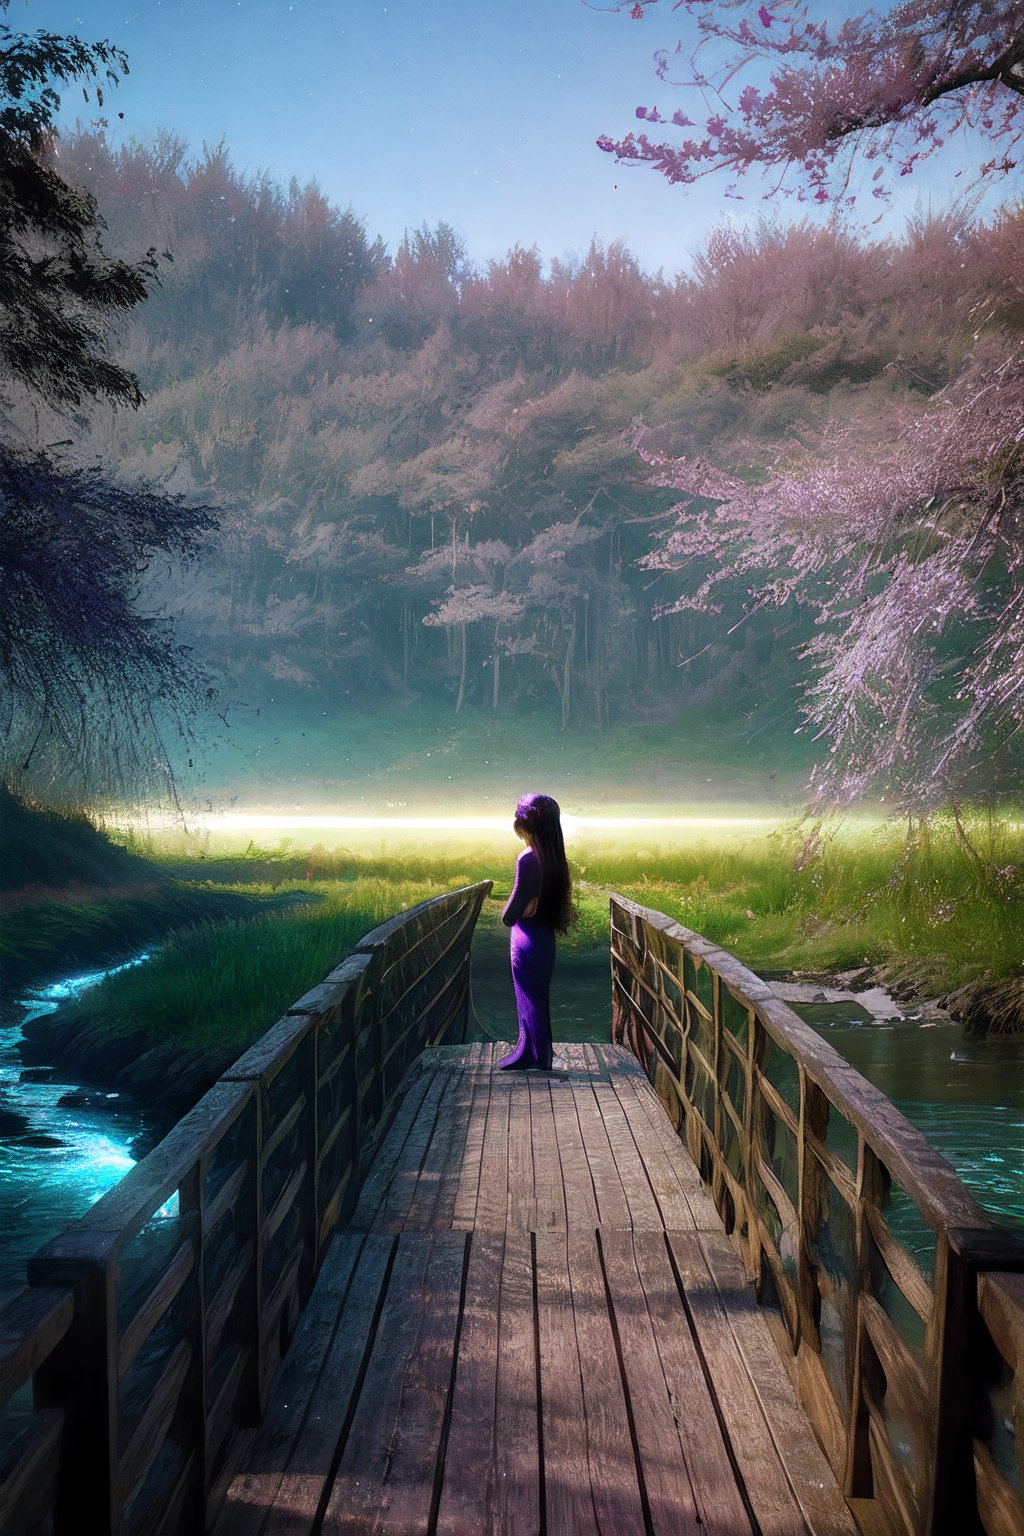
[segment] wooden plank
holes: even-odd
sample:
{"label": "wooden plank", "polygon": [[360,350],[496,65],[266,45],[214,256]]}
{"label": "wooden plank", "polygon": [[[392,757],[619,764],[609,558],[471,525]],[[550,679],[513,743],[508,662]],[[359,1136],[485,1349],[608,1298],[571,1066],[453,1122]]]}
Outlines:
{"label": "wooden plank", "polygon": [[475,1224],[482,1160],[482,1152],[492,1078],[491,1053],[489,1047],[483,1046],[474,1069],[472,1096],[463,1155],[451,1224],[454,1229],[471,1230]]}
{"label": "wooden plank", "polygon": [[326,1481],[371,1332],[375,1308],[394,1244],[391,1238],[346,1231],[335,1236],[324,1261],[312,1299],[301,1320],[274,1389],[266,1417],[239,1472],[229,1486],[221,1513],[214,1529],[215,1536],[254,1536],[265,1527],[279,1536],[303,1517],[303,1510],[315,1512]]}
{"label": "wooden plank", "polygon": [[562,1178],[552,1103],[552,1088],[547,1078],[529,1074],[530,1108],[534,1171],[534,1202],[533,1230],[564,1230],[566,1226],[565,1190]]}
{"label": "wooden plank", "polygon": [[466,1145],[476,1081],[479,1070],[480,1044],[475,1042],[470,1048],[465,1063],[459,1067],[457,1084],[450,1135],[449,1154],[440,1178],[432,1219],[432,1226],[450,1229],[453,1223],[456,1202],[466,1155]]}
{"label": "wooden plank", "polygon": [[21,1289],[0,1313],[0,1402],[5,1402],[35,1372],[66,1335],[74,1316],[74,1296],[71,1288],[40,1286]]}
{"label": "wooden plank", "polygon": [[53,1507],[59,1469],[60,1449],[65,1417],[61,1409],[34,1411],[25,1430],[4,1448],[5,1466],[0,1481],[0,1534],[14,1536],[46,1527]]}
{"label": "wooden plank", "polygon": [[575,1108],[573,1087],[570,1079],[549,1081],[568,1227],[594,1230],[599,1224],[598,1206],[592,1177]]}
{"label": "wooden plank", "polygon": [[292,1449],[265,1528],[265,1536],[307,1536],[312,1524],[307,1512],[315,1512],[324,1498],[339,1451],[359,1398],[367,1363],[374,1348],[394,1245],[393,1238],[373,1233],[367,1237],[341,1308],[335,1307],[339,1323],[320,1370],[298,1438]]}
{"label": "wooden plank", "polygon": [[[817,1536],[854,1536],[857,1528],[822,1450],[812,1432],[764,1317],[729,1239],[724,1233],[700,1233],[699,1242],[777,1449],[810,1530]],[[674,1235],[669,1236],[675,1251]]]}
{"label": "wooden plank", "polygon": [[[725,1311],[722,1299],[708,1268],[699,1237],[694,1231],[672,1232],[671,1241],[678,1276],[684,1288],[686,1304],[705,1359],[718,1408],[750,1503],[763,1536],[804,1536],[807,1529],[797,1496],[793,1491]],[[651,1264],[644,1235],[644,1264]],[[665,1243],[659,1238],[663,1257]]]}
{"label": "wooden plank", "polygon": [[511,1074],[496,1071],[492,1076],[489,1101],[481,1157],[481,1169],[475,1219],[475,1230],[504,1231],[506,1226],[508,1195],[508,1136],[510,1097],[512,1090]]}
{"label": "wooden plank", "polygon": [[[627,1205],[628,1224],[637,1230],[663,1231],[662,1215],[647,1173],[644,1149],[638,1148],[617,1096],[609,1084],[596,1079],[592,1085],[594,1100],[602,1122]],[[648,1140],[653,1150],[661,1151],[651,1135]]]}
{"label": "wooden plank", "polygon": [[171,1352],[126,1447],[119,1457],[118,1474],[118,1497],[125,1501],[147,1473],[167,1436],[176,1413],[192,1360],[192,1347],[188,1340],[182,1339]]}
{"label": "wooden plank", "polygon": [[598,1224],[625,1228],[631,1225],[630,1210],[609,1142],[608,1135],[594,1094],[593,1077],[588,1064],[585,1077],[582,1070],[573,1072],[572,1093],[584,1147],[593,1183],[598,1211]]}
{"label": "wooden plank", "polygon": [[401,1161],[406,1140],[415,1122],[423,1100],[433,1081],[433,1074],[428,1074],[413,1066],[394,1119],[365,1177],[356,1207],[347,1225],[349,1229],[368,1230],[373,1227],[379,1210],[386,1197],[392,1176]]}
{"label": "wooden plank", "polygon": [[[495,1423],[493,1525],[479,1528],[497,1536],[536,1536],[541,1527],[541,1466],[538,1427],[537,1341],[534,1305],[534,1273],[531,1240],[529,1234],[508,1234],[505,1239],[501,1278]],[[547,1531],[554,1536],[554,1527],[548,1522]]]}
{"label": "wooden plank", "polygon": [[544,1491],[547,1529],[562,1536],[601,1536],[592,1497],[585,1436],[585,1407],[568,1268],[567,1233],[537,1233],[535,1247]]}
{"label": "wooden plank", "polygon": [[438,1459],[459,1320],[463,1262],[467,1239],[463,1233],[410,1233],[402,1233],[374,1349],[321,1527],[325,1536],[352,1536],[361,1532],[426,1532],[430,1521]]}
{"label": "wooden plank", "polygon": [[[709,1536],[702,1522],[683,1455],[676,1418],[689,1410],[684,1401],[676,1406],[670,1398],[644,1296],[633,1257],[632,1234],[620,1231],[601,1232],[600,1244],[635,1431],[641,1473],[649,1507],[652,1532],[657,1536]],[[741,1524],[728,1536],[736,1536],[749,1527]]]}
{"label": "wooden plank", "polygon": [[987,1448],[975,1438],[973,1447],[978,1513],[987,1536],[1024,1536],[1024,1509],[1017,1495],[998,1470]]}
{"label": "wooden plank", "polygon": [[567,1240],[573,1316],[579,1355],[586,1423],[575,1432],[584,1431],[593,1505],[598,1529],[609,1536],[645,1536],[646,1529],[642,1496],[622,1379],[607,1304],[603,1275],[595,1233],[569,1232]]}
{"label": "wooden plank", "polygon": [[534,1225],[536,1205],[534,1187],[534,1153],[532,1139],[529,1080],[533,1073],[510,1073],[507,1163],[507,1201],[505,1230],[515,1232],[529,1232]]}
{"label": "wooden plank", "polygon": [[408,1230],[424,1230],[432,1227],[442,1179],[453,1154],[454,1144],[458,1135],[458,1103],[461,1072],[437,1063],[435,1070],[444,1087],[435,1109],[429,1139],[412,1193],[407,1216],[403,1225]]}
{"label": "wooden plank", "polygon": [[[698,1510],[708,1531],[744,1532],[752,1527],[745,1501],[737,1483],[728,1445],[716,1412],[716,1403],[684,1309],[661,1234],[633,1233],[632,1255],[652,1326],[661,1369],[673,1406],[680,1440]],[[623,1238],[623,1266],[627,1271],[629,1251]]]}
{"label": "wooden plank", "polygon": [[[621,1080],[633,1089],[638,1104],[650,1127],[669,1159],[698,1230],[721,1231],[722,1223],[709,1192],[684,1143],[676,1133],[660,1101],[646,1076],[638,1068],[634,1071],[624,1071]],[[613,1079],[619,1079],[618,1070],[612,1070]],[[609,1060],[609,1065],[617,1068],[618,1064]]]}
{"label": "wooden plank", "polygon": [[452,1086],[452,1075],[429,1063],[422,1068],[430,1080],[416,1117],[405,1140],[400,1158],[392,1171],[385,1199],[374,1223],[375,1229],[394,1232],[402,1229],[408,1217],[424,1165],[428,1160],[441,1103]]}
{"label": "wooden plank", "polygon": [[478,1233],[472,1239],[451,1416],[436,1531],[436,1536],[457,1536],[492,1530],[495,1465],[495,1436],[501,1279],[505,1240],[503,1233]]}
{"label": "wooden plank", "polygon": [[[676,1164],[677,1153],[681,1152],[690,1161],[677,1137],[670,1153],[655,1130],[641,1104],[635,1086],[625,1079],[621,1072],[613,1071],[610,1075],[611,1091],[615,1094],[635,1149],[634,1156],[642,1161],[659,1211],[661,1228],[687,1229],[695,1226],[695,1220],[687,1195],[686,1185],[680,1178]],[[667,1117],[658,1105],[661,1116],[673,1137]],[[628,1144],[624,1144],[623,1156],[629,1157]]]}

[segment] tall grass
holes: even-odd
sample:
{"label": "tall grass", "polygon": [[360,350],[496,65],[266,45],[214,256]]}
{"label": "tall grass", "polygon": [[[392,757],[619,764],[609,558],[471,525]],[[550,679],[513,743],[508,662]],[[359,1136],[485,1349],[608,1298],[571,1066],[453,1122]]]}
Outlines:
{"label": "tall grass", "polygon": [[[178,930],[146,965],[113,975],[61,1011],[70,1026],[81,1020],[101,1020],[107,1037],[138,1036],[144,1042],[237,1054],[255,1039],[301,995],[334,968],[359,937],[395,913],[438,893],[437,886],[426,882],[365,878],[346,884],[316,882],[277,888],[275,911],[249,919],[200,923]],[[246,887],[249,895],[270,895],[269,886]]]}
{"label": "tall grass", "polygon": [[845,969],[866,963],[883,964],[925,988],[941,993],[988,975],[997,980],[1020,974],[1024,955],[1024,832],[1013,818],[960,820],[950,814],[900,828],[891,824],[853,835],[841,826],[808,834],[790,830],[741,848],[696,847],[686,852],[591,852],[585,866],[587,877],[666,913],[728,949],[756,969]]}
{"label": "tall grass", "polygon": [[[965,821],[949,816],[910,827],[792,829],[743,844],[694,843],[685,847],[578,844],[573,848],[579,920],[561,946],[570,954],[606,948],[608,889],[667,913],[727,949],[756,970],[836,971],[871,963],[936,994],[987,977],[1010,984],[1022,974],[1024,919],[1024,829],[1011,817]],[[243,921],[205,922],[180,930],[148,965],[110,978],[67,1012],[104,1020],[105,1031],[201,1049],[241,1050],[334,965],[361,934],[393,914],[445,889],[492,878],[496,890],[484,921],[493,922],[511,884],[513,861],[506,846],[478,844],[431,855],[421,850],[374,852],[250,848],[244,858],[173,861],[176,874],[203,875],[206,889],[273,899],[284,908]]]}

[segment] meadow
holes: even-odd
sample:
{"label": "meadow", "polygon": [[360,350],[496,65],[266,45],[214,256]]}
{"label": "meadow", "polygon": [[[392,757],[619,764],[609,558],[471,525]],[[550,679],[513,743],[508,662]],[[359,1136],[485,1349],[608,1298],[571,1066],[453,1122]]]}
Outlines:
{"label": "meadow", "polygon": [[[607,893],[612,889],[669,915],[731,951],[758,972],[834,973],[870,966],[896,984],[933,997],[975,984],[991,988],[993,1028],[1021,1028],[1024,914],[1024,826],[1018,816],[977,814],[911,823],[849,818],[833,824],[792,822],[752,837],[740,826],[712,838],[678,827],[624,827],[573,835],[568,852],[575,876],[578,922],[562,942],[563,955],[599,958],[607,947]],[[192,923],[175,931],[147,965],[111,977],[67,1009],[66,1016],[102,1020],[104,1031],[198,1049],[241,1050],[334,965],[359,936],[388,916],[445,890],[490,878],[495,887],[481,920],[486,929],[497,928],[518,845],[509,833],[450,828],[430,834],[345,830],[345,842],[280,840],[270,847],[236,832],[122,832],[121,842],[191,890],[256,899],[245,917]]]}

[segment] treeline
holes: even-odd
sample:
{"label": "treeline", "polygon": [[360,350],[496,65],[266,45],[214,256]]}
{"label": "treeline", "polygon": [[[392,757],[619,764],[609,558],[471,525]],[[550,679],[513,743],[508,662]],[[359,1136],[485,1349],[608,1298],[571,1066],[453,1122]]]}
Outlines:
{"label": "treeline", "polygon": [[654,430],[645,443],[669,455],[711,452],[716,463],[753,475],[776,454],[890,415],[895,401],[930,397],[955,377],[982,330],[1019,332],[1024,325],[1020,205],[983,222],[955,213],[913,221],[900,241],[871,242],[835,226],[719,228],[694,257],[689,274],[670,280],[644,273],[624,246],[594,243],[583,257],[545,262],[536,249],[517,248],[479,269],[447,224],[411,232],[391,255],[351,209],[336,209],[317,188],[240,175],[222,147],[194,159],[174,136],[114,151],[99,134],[82,133],[58,144],[61,173],[97,195],[115,251],[166,250],[159,291],[132,317],[118,354],[139,375],[149,403],[85,446],[115,456],[125,478],[149,477],[217,503],[221,533],[189,586],[164,576],[161,594],[180,610],[193,645],[237,687],[262,680],[352,703],[434,698],[453,710],[551,704],[567,728],[624,715],[669,719],[690,705],[785,699],[802,674],[796,651],[811,625],[798,610],[781,626],[737,583],[720,615],[677,609],[680,576],[639,564],[673,524],[671,492],[651,490],[650,471],[631,450],[629,426],[640,416]]}

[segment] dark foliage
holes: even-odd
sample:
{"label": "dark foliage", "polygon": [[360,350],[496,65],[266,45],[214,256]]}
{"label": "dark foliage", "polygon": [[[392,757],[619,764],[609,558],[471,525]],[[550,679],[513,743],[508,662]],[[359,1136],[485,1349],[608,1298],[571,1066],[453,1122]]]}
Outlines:
{"label": "dark foliage", "polygon": [[66,471],[39,458],[22,462],[8,455],[0,463],[0,579],[4,592],[3,621],[0,625],[0,680],[14,698],[33,700],[40,710],[39,732],[57,736],[69,749],[80,749],[89,731],[89,709],[102,702],[133,729],[143,725],[155,701],[193,701],[203,684],[184,647],[175,645],[169,621],[142,612],[135,602],[139,582],[156,553],[184,559],[196,554],[202,534],[214,525],[210,512],[153,490],[112,486],[96,471]]}
{"label": "dark foliage", "polygon": [[103,79],[113,85],[128,69],[124,54],[108,42],[91,44],[45,32],[24,36],[0,22],[0,358],[9,378],[19,380],[56,409],[78,408],[86,399],[105,398],[135,407],[143,399],[136,378],[104,353],[108,317],[140,303],[156,275],[157,260],[153,248],[137,263],[107,258],[99,239],[103,226],[94,197],[63,180],[45,154],[61,99],[52,82],[92,81],[99,105],[103,100]]}
{"label": "dark foliage", "polygon": [[102,107],[104,82],[113,86],[128,69],[124,54],[107,41],[91,44],[46,32],[25,35],[0,22],[0,402],[7,412],[5,441],[0,441],[0,577],[5,597],[0,615],[0,684],[7,714],[5,735],[17,745],[5,765],[9,772],[26,772],[41,744],[58,749],[50,765],[81,769],[92,759],[136,760],[156,733],[154,706],[180,713],[194,704],[205,683],[167,622],[138,606],[139,583],[155,555],[189,559],[213,521],[210,512],[154,489],[113,484],[99,468],[78,469],[16,438],[10,413],[26,400],[85,424],[81,407],[97,400],[136,409],[144,398],[136,375],[107,353],[110,321],[142,302],[157,276],[155,249],[138,262],[111,258],[101,244],[104,227],[94,195],[69,184],[54,167],[52,125],[61,100],[56,85],[85,81]]}

